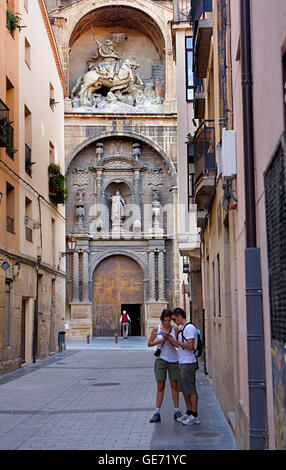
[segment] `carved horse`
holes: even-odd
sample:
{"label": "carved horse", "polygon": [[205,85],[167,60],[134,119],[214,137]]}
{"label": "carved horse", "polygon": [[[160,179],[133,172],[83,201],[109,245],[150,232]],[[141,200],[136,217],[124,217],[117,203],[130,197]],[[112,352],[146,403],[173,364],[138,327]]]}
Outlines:
{"label": "carved horse", "polygon": [[132,94],[134,93],[134,84],[138,83],[139,86],[143,87],[143,83],[138,74],[134,72],[139,66],[136,62],[135,58],[131,56],[120,63],[118,71],[116,73],[116,67],[114,67],[114,72],[113,76],[110,76],[110,70],[107,74],[104,68],[104,62],[102,62],[93,70],[88,71],[85,75],[79,78],[71,91],[71,97],[73,97],[82,80],[81,90],[80,88],[79,95],[81,105],[85,105],[88,101],[92,102],[93,98],[92,96],[96,91],[102,87],[108,88],[110,92],[119,92],[124,93],[128,92]]}

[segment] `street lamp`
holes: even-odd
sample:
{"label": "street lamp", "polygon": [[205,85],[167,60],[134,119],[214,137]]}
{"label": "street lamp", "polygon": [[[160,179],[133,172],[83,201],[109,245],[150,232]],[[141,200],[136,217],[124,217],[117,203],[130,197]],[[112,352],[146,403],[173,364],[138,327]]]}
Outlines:
{"label": "street lamp", "polygon": [[67,243],[68,249],[70,251],[64,252],[60,252],[59,260],[59,262],[62,257],[73,254],[76,248],[77,244],[77,240],[73,237],[72,236],[67,239]]}

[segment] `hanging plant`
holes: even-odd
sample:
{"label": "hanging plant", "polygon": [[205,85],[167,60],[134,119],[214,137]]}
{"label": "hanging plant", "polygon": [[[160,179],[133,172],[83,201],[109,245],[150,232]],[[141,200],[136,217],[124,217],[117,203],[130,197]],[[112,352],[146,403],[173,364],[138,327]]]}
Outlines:
{"label": "hanging plant", "polygon": [[32,171],[32,166],[37,162],[33,162],[29,159],[26,159],[25,162],[25,170],[31,177]]}
{"label": "hanging plant", "polygon": [[51,163],[48,168],[49,174],[49,196],[53,199],[58,203],[64,204],[68,197],[68,191],[66,187],[65,186],[65,178],[61,173],[61,171],[60,166],[54,163]]}
{"label": "hanging plant", "polygon": [[19,28],[19,31],[22,31],[20,30],[26,26],[21,25],[22,20],[21,15],[21,14],[13,12],[9,10],[7,10],[6,17],[6,23],[7,27],[11,33],[12,32]]}
{"label": "hanging plant", "polygon": [[53,107],[57,104],[59,104],[59,102],[57,102],[54,98],[50,98],[50,106],[53,110],[55,108]]}

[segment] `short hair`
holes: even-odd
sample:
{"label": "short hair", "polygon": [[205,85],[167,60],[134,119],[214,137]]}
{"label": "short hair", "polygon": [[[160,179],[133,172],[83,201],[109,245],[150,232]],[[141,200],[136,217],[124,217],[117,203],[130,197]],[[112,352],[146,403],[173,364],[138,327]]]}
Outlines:
{"label": "short hair", "polygon": [[167,317],[171,317],[172,313],[172,310],[170,309],[164,309],[161,314],[160,318],[161,322]]}
{"label": "short hair", "polygon": [[183,309],[178,307],[179,308],[175,308],[172,312],[172,315],[175,315],[177,318],[180,314],[184,319],[186,318],[186,314],[184,310]]}

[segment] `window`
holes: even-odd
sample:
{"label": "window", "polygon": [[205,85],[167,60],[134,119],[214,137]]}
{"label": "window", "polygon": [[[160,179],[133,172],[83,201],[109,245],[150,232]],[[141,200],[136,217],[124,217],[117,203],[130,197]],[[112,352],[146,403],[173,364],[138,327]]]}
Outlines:
{"label": "window", "polygon": [[31,47],[26,37],[25,40],[25,61],[28,67],[31,68]]}
{"label": "window", "polygon": [[55,149],[54,145],[50,142],[49,143],[49,149],[50,163],[55,163]]}
{"label": "window", "polygon": [[194,191],[195,175],[194,158],[192,145],[188,144],[187,147],[188,156],[187,154],[188,170],[188,210],[190,210],[190,205],[194,204],[195,202],[195,193]]}
{"label": "window", "polygon": [[14,87],[8,77],[6,77],[6,103],[9,109],[9,125],[7,131],[7,143],[6,152],[13,160],[14,158],[15,151],[14,148],[14,129],[11,124],[13,124],[14,114],[14,102],[15,96]]}
{"label": "window", "polygon": [[32,176],[32,164],[33,166],[32,157],[32,117],[31,113],[27,107],[26,104],[24,109],[25,111],[25,169],[26,173],[30,176]]}
{"label": "window", "polygon": [[12,233],[15,233],[15,219],[14,221],[15,213],[15,192],[14,187],[7,182],[6,185],[6,230]]}
{"label": "window", "polygon": [[193,101],[194,99],[194,94],[193,73],[193,37],[186,37],[185,43],[186,47],[186,100],[189,101]]}
{"label": "window", "polygon": [[52,110],[54,110],[54,106],[56,105],[56,102],[54,94],[54,88],[52,84],[50,82],[50,94],[49,103]]}
{"label": "window", "polygon": [[33,227],[32,208],[32,201],[28,198],[26,196],[25,201],[25,234],[26,240],[30,241],[31,243],[33,240]]}

